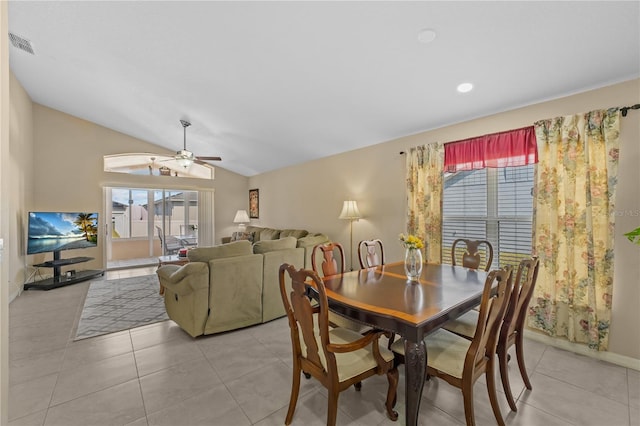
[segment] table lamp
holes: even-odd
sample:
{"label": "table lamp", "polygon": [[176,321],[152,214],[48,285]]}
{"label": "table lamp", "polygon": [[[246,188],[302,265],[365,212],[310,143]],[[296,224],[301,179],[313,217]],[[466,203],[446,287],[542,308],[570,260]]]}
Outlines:
{"label": "table lamp", "polygon": [[234,223],[238,223],[239,230],[240,232],[244,232],[246,228],[245,224],[250,222],[248,215],[246,210],[238,210],[235,216],[233,221]]}

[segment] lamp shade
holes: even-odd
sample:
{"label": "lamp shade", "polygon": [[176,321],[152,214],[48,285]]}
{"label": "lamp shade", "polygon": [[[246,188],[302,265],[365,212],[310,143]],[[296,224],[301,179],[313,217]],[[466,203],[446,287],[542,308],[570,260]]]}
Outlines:
{"label": "lamp shade", "polygon": [[355,220],[361,218],[360,212],[359,212],[356,201],[352,200],[344,201],[342,210],[339,216],[339,219],[344,219]]}
{"label": "lamp shade", "polygon": [[238,210],[234,218],[233,222],[236,223],[246,223],[250,222],[248,215],[246,210]]}

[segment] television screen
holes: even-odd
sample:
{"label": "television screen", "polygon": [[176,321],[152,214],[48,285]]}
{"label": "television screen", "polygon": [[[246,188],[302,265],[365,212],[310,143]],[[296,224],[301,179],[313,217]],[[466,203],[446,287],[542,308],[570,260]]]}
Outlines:
{"label": "television screen", "polygon": [[28,229],[27,254],[32,254],[93,247],[97,246],[98,222],[98,213],[66,212],[29,212]]}

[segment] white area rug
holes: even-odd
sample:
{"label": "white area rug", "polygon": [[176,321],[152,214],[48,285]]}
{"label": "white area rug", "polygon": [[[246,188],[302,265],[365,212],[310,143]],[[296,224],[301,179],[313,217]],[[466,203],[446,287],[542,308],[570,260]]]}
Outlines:
{"label": "white area rug", "polygon": [[90,284],[74,341],[133,328],[169,319],[164,306],[163,298],[159,293],[159,282],[156,275],[148,275],[114,280],[96,281]]}

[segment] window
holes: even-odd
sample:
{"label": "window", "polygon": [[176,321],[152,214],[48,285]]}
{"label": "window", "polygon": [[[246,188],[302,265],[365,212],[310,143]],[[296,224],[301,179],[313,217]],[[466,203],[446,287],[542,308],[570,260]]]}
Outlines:
{"label": "window", "polygon": [[514,167],[488,168],[444,174],[443,204],[442,259],[443,263],[451,263],[451,245],[456,238],[487,239],[493,245],[494,251],[493,269],[509,265],[517,265],[522,258],[530,256],[532,243],[533,186],[534,164]]}
{"label": "window", "polygon": [[178,163],[174,156],[167,156],[155,154],[141,153],[126,153],[124,154],[107,155],[103,156],[103,168],[105,172],[111,172],[132,174],[139,175],[164,176],[184,177],[214,180],[214,166],[201,162],[196,162],[192,164],[186,169]]}
{"label": "window", "polygon": [[197,191],[136,189],[128,188],[111,188],[112,198],[112,239],[147,237],[154,234],[154,226],[163,229],[165,234],[180,237],[197,237],[198,211],[198,195]]}

